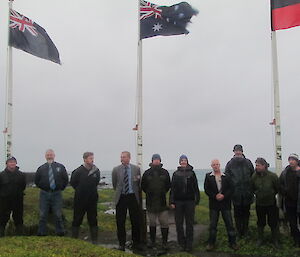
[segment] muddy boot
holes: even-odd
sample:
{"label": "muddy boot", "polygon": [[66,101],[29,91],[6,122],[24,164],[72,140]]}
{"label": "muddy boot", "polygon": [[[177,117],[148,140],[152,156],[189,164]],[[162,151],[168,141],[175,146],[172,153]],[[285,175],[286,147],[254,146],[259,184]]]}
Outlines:
{"label": "muddy boot", "polygon": [[1,226],[0,227],[0,237],[4,237],[5,235],[5,227]]}
{"label": "muddy boot", "polygon": [[148,244],[148,248],[152,249],[153,248],[155,247],[156,243],[156,227],[151,227],[151,226],[149,227],[150,233],[150,243]]}
{"label": "muddy boot", "polygon": [[272,236],[273,244],[276,249],[280,249],[279,238],[279,228],[277,227],[275,228],[271,228],[272,234]]}
{"label": "muddy boot", "polygon": [[164,250],[168,250],[168,244],[167,246],[168,240],[169,228],[161,228],[162,240],[162,247]]}
{"label": "muddy boot", "polygon": [[256,246],[259,247],[263,245],[264,228],[265,227],[258,227],[257,230],[258,234],[257,232],[257,235],[258,236]]}
{"label": "muddy boot", "polygon": [[90,231],[92,244],[97,244],[98,240],[98,227],[96,226],[94,227],[90,227]]}
{"label": "muddy boot", "polygon": [[24,234],[24,226],[22,225],[17,225],[15,229],[16,236],[23,236]]}
{"label": "muddy boot", "polygon": [[79,227],[72,227],[72,238],[76,238],[76,240],[79,236]]}

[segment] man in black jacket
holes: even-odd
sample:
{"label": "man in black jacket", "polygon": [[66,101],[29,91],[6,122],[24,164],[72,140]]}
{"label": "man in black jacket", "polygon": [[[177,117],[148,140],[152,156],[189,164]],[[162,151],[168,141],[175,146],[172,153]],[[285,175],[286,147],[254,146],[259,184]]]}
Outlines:
{"label": "man in black jacket", "polygon": [[[200,199],[200,195],[197,178],[194,171],[192,166],[188,162],[187,156],[183,155],[179,158],[179,163],[180,165],[174,173],[172,177],[170,199],[171,208],[175,210],[175,217],[177,236],[178,243],[181,251],[186,251],[191,252],[193,244],[193,230],[195,211],[195,205],[199,204]],[[186,231],[184,232],[183,226],[184,220],[186,225]]]}
{"label": "man in black jacket", "polygon": [[62,192],[68,184],[68,175],[64,165],[61,164],[54,161],[55,157],[54,150],[48,149],[45,154],[46,163],[40,166],[37,170],[35,177],[35,183],[37,187],[41,189],[40,192],[40,218],[38,232],[39,236],[47,236],[47,220],[50,209],[55,217],[56,231],[57,236],[64,236],[65,232],[64,224],[62,216]]}
{"label": "man in black jacket", "polygon": [[292,238],[293,236],[295,246],[300,248],[300,232],[299,228],[300,220],[300,169],[299,156],[293,153],[288,157],[289,164],[281,174],[279,179],[280,187],[280,194],[282,195],[284,202],[283,208],[286,212],[290,227]]}
{"label": "man in black jacket", "polygon": [[0,237],[3,237],[5,234],[5,228],[10,218],[10,215],[12,215],[16,229],[16,235],[23,235],[23,203],[24,191],[26,187],[26,183],[25,174],[18,169],[16,160],[13,156],[6,160],[6,166],[5,170],[0,173]]}
{"label": "man in black jacket", "polygon": [[75,189],[74,204],[74,212],[72,226],[72,238],[78,238],[79,234],[79,229],[84,217],[85,213],[87,213],[87,217],[90,228],[91,239],[93,244],[96,244],[98,239],[98,231],[97,212],[98,192],[97,188],[100,180],[100,172],[98,168],[94,165],[94,154],[91,152],[87,152],[83,154],[84,164],[80,166],[80,167],[73,171],[71,178],[71,186]]}
{"label": "man in black jacket", "polygon": [[229,246],[237,251],[236,238],[231,212],[231,201],[234,190],[232,182],[230,177],[221,172],[219,160],[214,160],[211,162],[211,166],[214,171],[206,174],[204,186],[205,192],[208,196],[209,200],[210,220],[209,235],[207,250],[210,251],[214,249],[216,240],[217,232],[217,226],[220,212],[221,213],[226,227],[228,236]]}
{"label": "man in black jacket", "polygon": [[251,161],[244,156],[243,151],[243,147],[240,145],[235,145],[233,150],[234,156],[227,164],[225,168],[225,174],[231,177],[233,182],[234,190],[233,198],[232,199],[234,207],[234,215],[237,232],[239,237],[247,236],[248,232],[248,228],[250,213],[250,207],[253,202],[254,196],[251,187],[251,178],[254,172],[254,167]]}
{"label": "man in black jacket", "polygon": [[163,164],[161,164],[161,158],[159,154],[154,154],[152,157],[152,161],[150,164],[150,169],[146,170],[143,175],[141,185],[142,189],[146,194],[146,204],[149,221],[150,238],[151,242],[150,246],[151,248],[155,247],[156,239],[156,220],[158,219],[160,223],[162,238],[163,248],[167,249],[168,234],[169,228],[168,215],[168,209],[166,201],[166,195],[169,190],[171,185],[170,181],[170,177],[168,171],[162,168]]}

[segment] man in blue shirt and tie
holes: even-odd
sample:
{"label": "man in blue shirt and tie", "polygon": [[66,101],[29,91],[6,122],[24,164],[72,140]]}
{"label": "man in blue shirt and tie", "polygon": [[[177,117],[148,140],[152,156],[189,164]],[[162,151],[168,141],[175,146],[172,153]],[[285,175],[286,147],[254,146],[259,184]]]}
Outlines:
{"label": "man in blue shirt and tie", "polygon": [[121,153],[121,162],[122,164],[114,168],[112,172],[112,179],[113,187],[116,192],[115,200],[116,208],[116,215],[117,231],[119,243],[119,250],[125,251],[126,236],[125,221],[126,223],[127,209],[129,212],[132,229],[133,250],[141,250],[142,248],[140,244],[140,219],[141,189],[140,184],[141,178],[140,167],[130,164],[130,153],[126,151]]}
{"label": "man in blue shirt and tie", "polygon": [[47,162],[38,168],[35,177],[35,182],[36,186],[40,188],[40,217],[38,233],[39,236],[47,236],[47,220],[50,208],[55,218],[56,230],[56,234],[59,236],[64,236],[65,230],[63,221],[62,216],[62,192],[68,184],[68,175],[64,165],[61,164],[54,161],[55,157],[54,151],[50,149],[46,151],[45,156]]}

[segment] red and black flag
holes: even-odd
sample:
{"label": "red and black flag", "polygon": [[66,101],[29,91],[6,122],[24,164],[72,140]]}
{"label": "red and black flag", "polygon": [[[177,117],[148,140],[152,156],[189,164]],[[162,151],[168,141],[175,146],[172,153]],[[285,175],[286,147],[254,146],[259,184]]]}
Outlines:
{"label": "red and black flag", "polygon": [[300,26],[300,0],[271,0],[272,22],[272,29],[273,31],[286,29],[298,26]]}
{"label": "red and black flag", "polygon": [[60,64],[60,59],[58,50],[45,30],[45,29],[40,26],[39,25],[23,15],[11,9],[10,11],[9,38],[9,42],[10,46],[11,46],[24,51],[38,57]]}

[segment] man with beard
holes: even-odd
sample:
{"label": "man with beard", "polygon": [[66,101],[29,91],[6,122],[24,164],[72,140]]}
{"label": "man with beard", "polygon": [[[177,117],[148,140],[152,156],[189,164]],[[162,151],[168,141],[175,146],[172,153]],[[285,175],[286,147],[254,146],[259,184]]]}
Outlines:
{"label": "man with beard", "polygon": [[234,215],[237,232],[239,237],[247,236],[248,232],[248,229],[250,213],[250,207],[253,201],[253,194],[251,188],[251,178],[254,172],[254,168],[252,163],[249,159],[245,158],[242,145],[235,145],[233,150],[234,156],[227,164],[225,168],[225,174],[231,177],[233,182],[234,190],[233,199],[232,197],[234,208]]}
{"label": "man with beard", "polygon": [[141,186],[143,191],[146,193],[146,204],[147,212],[149,220],[150,239],[151,241],[150,248],[155,247],[156,239],[156,220],[158,219],[160,224],[162,237],[162,244],[164,249],[167,250],[168,233],[169,229],[168,214],[168,208],[166,202],[166,194],[170,188],[170,177],[168,171],[162,168],[163,164],[161,164],[161,158],[159,154],[154,154],[152,157],[152,161],[150,164],[150,169],[146,170],[142,178]]}

